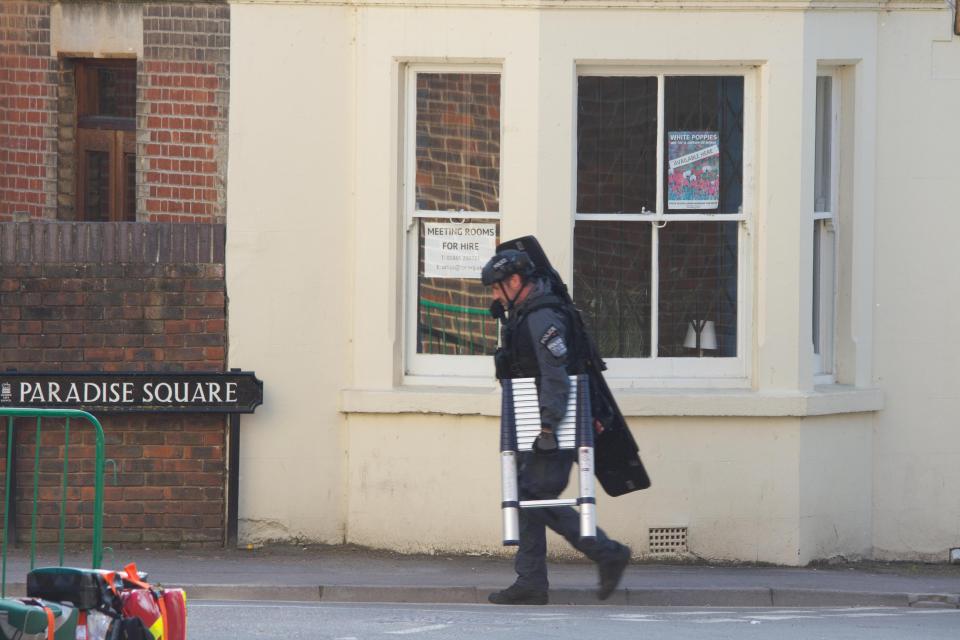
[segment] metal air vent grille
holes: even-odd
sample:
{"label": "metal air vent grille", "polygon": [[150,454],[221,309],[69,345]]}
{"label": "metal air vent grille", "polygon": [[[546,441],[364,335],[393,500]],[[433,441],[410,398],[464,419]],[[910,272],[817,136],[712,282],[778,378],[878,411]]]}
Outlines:
{"label": "metal air vent grille", "polygon": [[661,527],[661,528],[649,528],[649,552],[652,554],[670,554],[683,553],[687,552],[687,527]]}

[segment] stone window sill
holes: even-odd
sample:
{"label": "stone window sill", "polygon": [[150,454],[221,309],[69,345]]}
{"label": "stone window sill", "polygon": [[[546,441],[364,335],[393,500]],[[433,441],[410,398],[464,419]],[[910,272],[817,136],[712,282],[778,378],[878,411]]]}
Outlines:
{"label": "stone window sill", "polygon": [[[731,390],[701,389],[614,390],[623,414],[629,416],[811,416],[880,411],[883,407],[883,393],[877,388],[857,388],[846,385],[822,385],[809,392],[769,392],[735,389]],[[345,389],[341,392],[341,412],[348,414],[394,414],[409,413],[500,416],[500,388],[481,387],[405,386],[387,390]]]}

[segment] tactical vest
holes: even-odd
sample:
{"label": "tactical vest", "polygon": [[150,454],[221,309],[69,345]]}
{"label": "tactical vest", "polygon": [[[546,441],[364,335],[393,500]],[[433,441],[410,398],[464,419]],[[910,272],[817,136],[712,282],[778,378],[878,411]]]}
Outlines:
{"label": "tactical vest", "polygon": [[539,377],[539,364],[536,357],[534,340],[526,326],[527,319],[532,312],[545,308],[555,309],[563,315],[567,329],[565,337],[568,343],[567,370],[571,374],[583,373],[585,367],[584,356],[580,347],[583,343],[583,339],[577,335],[577,325],[573,316],[574,310],[558,296],[554,294],[546,294],[536,299],[527,305],[504,325],[503,338],[503,346],[494,354],[498,379],[511,378]]}

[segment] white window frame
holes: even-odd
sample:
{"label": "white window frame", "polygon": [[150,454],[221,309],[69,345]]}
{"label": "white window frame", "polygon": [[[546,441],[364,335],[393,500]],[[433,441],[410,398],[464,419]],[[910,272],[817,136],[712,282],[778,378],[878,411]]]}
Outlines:
{"label": "white window frame", "polygon": [[[659,336],[657,312],[651,303],[651,356],[644,358],[607,358],[607,378],[615,388],[680,387],[694,386],[708,388],[746,388],[750,386],[748,371],[752,348],[749,323],[752,316],[751,226],[755,209],[755,154],[758,111],[757,96],[757,68],[753,66],[652,67],[632,66],[602,66],[585,64],[577,67],[577,77],[588,76],[655,77],[658,84],[657,97],[657,174],[656,211],[647,213],[580,213],[576,211],[576,193],[573,200],[574,221],[652,222],[651,273],[651,301],[659,298],[659,267],[658,234],[664,223],[689,221],[738,221],[737,344],[737,357],[676,358],[658,357],[656,352]],[[740,76],[744,78],[743,201],[739,212],[722,214],[666,213],[663,187],[665,123],[665,77],[685,76]],[[576,186],[578,125],[575,118],[573,125],[574,138],[573,175]],[[574,88],[574,101],[576,105],[578,86],[578,81]]]}
{"label": "white window frame", "polygon": [[[819,68],[817,74],[817,87],[821,78],[830,78],[829,130],[830,184],[829,200],[822,208],[817,201],[816,187],[818,180],[816,145],[815,150],[814,193],[812,217],[814,230],[820,250],[812,249],[811,260],[813,264],[813,286],[811,315],[816,326],[811,329],[814,384],[831,384],[835,382],[835,370],[836,318],[838,282],[837,255],[837,213],[839,205],[839,189],[841,122],[841,83],[836,68]],[[817,121],[815,108],[815,134],[818,138],[822,135],[821,122]],[[819,90],[815,88],[815,102],[819,107],[820,99]]]}
{"label": "white window frame", "polygon": [[478,385],[490,383],[494,373],[493,358],[489,355],[465,355],[425,354],[417,352],[418,278],[419,223],[421,219],[434,219],[439,221],[492,220],[502,224],[501,211],[491,212],[453,211],[441,212],[416,209],[416,129],[417,75],[422,74],[482,74],[499,75],[501,79],[501,112],[500,125],[501,157],[500,192],[502,196],[503,100],[503,70],[501,65],[480,63],[474,64],[429,64],[411,63],[404,66],[405,84],[402,117],[403,145],[403,181],[404,249],[405,289],[403,314],[404,342],[402,361],[404,384]]}

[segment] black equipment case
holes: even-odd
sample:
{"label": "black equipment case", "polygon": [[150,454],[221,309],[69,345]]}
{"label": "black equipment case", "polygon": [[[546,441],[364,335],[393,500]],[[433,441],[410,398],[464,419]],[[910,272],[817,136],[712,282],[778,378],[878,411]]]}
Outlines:
{"label": "black equipment case", "polygon": [[565,284],[550,262],[535,236],[525,236],[503,242],[497,246],[497,252],[507,249],[522,251],[529,256],[535,267],[535,275],[550,280],[555,293],[571,312],[575,326],[571,328],[584,349],[586,372],[589,377],[591,395],[590,399],[594,417],[601,424],[594,442],[595,466],[595,475],[608,495],[617,496],[651,487],[651,482],[639,455],[638,447],[602,373],[606,368],[594,341],[588,332],[579,310],[575,307]]}

